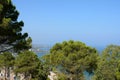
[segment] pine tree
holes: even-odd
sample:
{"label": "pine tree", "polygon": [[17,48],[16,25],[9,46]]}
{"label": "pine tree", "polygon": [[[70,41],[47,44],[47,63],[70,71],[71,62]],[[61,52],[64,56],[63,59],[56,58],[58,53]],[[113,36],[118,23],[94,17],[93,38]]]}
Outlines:
{"label": "pine tree", "polygon": [[98,54],[96,49],[90,47],[83,43],[78,41],[74,41],[70,40],[71,41],[65,41],[62,43],[57,43],[51,48],[50,53],[50,54],[43,56],[43,61],[47,64],[49,65],[50,69],[54,70],[52,71],[57,70],[59,72],[61,72],[65,74],[69,79],[76,80],[84,80],[84,76],[83,72],[87,71],[90,74],[94,72],[94,71],[97,67]]}
{"label": "pine tree", "polygon": [[31,48],[31,43],[32,41],[30,37],[29,38],[27,33],[22,34],[22,28],[24,25],[23,21],[19,21],[17,20],[19,15],[19,12],[17,11],[15,6],[13,5],[11,0],[0,0],[0,53],[3,52],[11,50],[17,51],[24,50]]}
{"label": "pine tree", "polygon": [[116,45],[110,45],[106,47],[103,51],[101,55],[97,64],[98,67],[97,68],[95,71],[93,78],[93,80],[120,80],[120,66],[119,68],[120,64],[120,46]]}
{"label": "pine tree", "polygon": [[14,71],[16,74],[19,73],[24,74],[24,76],[25,80],[33,79],[38,80],[46,80],[47,76],[46,68],[47,69],[44,64],[44,67],[42,63],[43,62],[41,62],[36,54],[30,51],[25,51],[20,53],[19,53],[17,57],[16,56],[15,64],[13,64],[17,67],[14,69]]}

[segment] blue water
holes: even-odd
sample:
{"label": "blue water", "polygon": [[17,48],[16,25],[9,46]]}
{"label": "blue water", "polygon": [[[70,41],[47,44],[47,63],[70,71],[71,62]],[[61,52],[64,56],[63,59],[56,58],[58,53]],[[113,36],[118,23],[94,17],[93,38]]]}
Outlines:
{"label": "blue water", "polygon": [[37,53],[38,57],[41,57],[49,53],[38,52],[40,53]]}
{"label": "blue water", "polygon": [[91,79],[93,75],[94,74],[89,74],[89,73],[85,71],[84,74],[86,80],[93,80]]}

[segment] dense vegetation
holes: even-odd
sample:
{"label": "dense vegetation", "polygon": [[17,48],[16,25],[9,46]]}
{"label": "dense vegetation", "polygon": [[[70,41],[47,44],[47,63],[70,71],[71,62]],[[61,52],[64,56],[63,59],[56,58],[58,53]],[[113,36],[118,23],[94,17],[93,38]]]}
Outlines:
{"label": "dense vegetation", "polygon": [[[70,40],[71,41],[65,41],[62,43],[57,43],[51,48],[50,53],[50,54],[43,56],[43,59],[46,64],[50,66],[49,67],[52,71],[56,72],[57,70],[58,78],[60,80],[85,80],[85,76],[82,74],[85,72],[89,72],[87,73],[92,74],[91,79],[92,80],[120,80],[120,46],[114,45],[109,45],[101,54],[96,51],[96,49],[90,47],[85,45],[84,43],[78,41],[74,41]],[[63,75],[58,75],[61,74]]]}
{"label": "dense vegetation", "polygon": [[29,51],[32,45],[31,44],[32,40],[28,35],[27,33],[22,34],[22,28],[24,25],[23,21],[19,21],[17,20],[19,13],[16,9],[16,7],[12,4],[11,0],[0,0],[0,70],[4,70],[5,75],[3,80],[9,80],[10,78],[11,70],[16,76],[16,78],[20,77],[17,75],[22,74],[23,74],[25,80],[45,80],[49,79],[47,77],[50,71],[56,72],[58,80],[85,80],[84,72],[86,72],[90,74],[92,74],[91,79],[94,80],[120,80],[120,46],[114,45],[109,45],[102,53],[98,53],[96,49],[86,45],[86,44],[79,41],[75,41],[71,40],[69,41],[65,41],[61,43],[57,43],[51,48],[50,53],[46,55],[39,59],[35,52]]}
{"label": "dense vegetation", "polygon": [[43,57],[46,64],[48,64],[52,69],[54,68],[58,69],[58,70],[66,75],[68,75],[66,76],[70,79],[77,80],[79,79],[80,80],[82,79],[82,80],[84,79],[83,72],[86,71],[90,73],[94,73],[93,72],[97,67],[97,60],[98,54],[96,50],[96,49],[90,47],[85,45],[84,43],[77,41],[76,42],[71,40],[70,41],[66,42],[68,41],[64,41],[63,43],[58,43],[53,46],[53,48],[51,48],[50,54],[47,55]]}
{"label": "dense vegetation", "polygon": [[110,45],[103,51],[101,56],[99,56],[99,60],[97,65],[98,65],[97,69],[95,71],[93,78],[93,80],[120,80],[120,46],[114,45]]}
{"label": "dense vegetation", "polygon": [[27,80],[31,79],[38,80],[46,80],[47,78],[47,73],[49,73],[45,71],[47,71],[47,67],[43,66],[42,62],[41,62],[36,54],[30,51],[28,51],[31,47],[32,46],[31,44],[32,40],[29,36],[28,38],[28,33],[22,33],[22,28],[24,25],[23,21],[18,21],[19,12],[17,11],[15,6],[13,5],[11,0],[0,0],[0,72],[4,70],[4,77],[1,79],[0,77],[0,80],[6,80],[10,80],[10,73],[11,75],[14,71],[14,76],[15,74],[17,79],[18,75],[17,77],[18,74],[22,74],[24,75],[24,79]]}
{"label": "dense vegetation", "polygon": [[24,25],[23,21],[18,21],[17,19],[19,15],[19,13],[16,9],[16,7],[12,4],[11,0],[0,0],[0,52],[2,52],[12,50],[14,49],[14,52],[27,49],[31,48],[31,41],[32,41],[30,37],[29,38],[27,33],[22,34],[22,28]]}

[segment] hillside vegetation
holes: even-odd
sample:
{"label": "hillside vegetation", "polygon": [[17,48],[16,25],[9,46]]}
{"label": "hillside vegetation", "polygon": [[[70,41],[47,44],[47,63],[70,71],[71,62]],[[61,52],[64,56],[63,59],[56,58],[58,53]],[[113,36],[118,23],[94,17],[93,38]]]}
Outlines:
{"label": "hillside vegetation", "polygon": [[49,53],[47,55],[43,56],[40,59],[34,52],[30,51],[30,50],[32,46],[32,41],[31,37],[29,37],[28,33],[23,33],[22,30],[23,25],[24,27],[24,22],[22,21],[18,21],[19,12],[16,9],[15,5],[13,5],[11,0],[0,0],[0,80],[11,80],[15,79],[30,80],[49,80],[48,76],[49,72],[54,73],[57,80],[85,80],[86,78],[84,72],[88,72],[87,73],[92,75],[90,80],[120,80],[120,46],[116,45],[110,45],[105,48],[101,54],[100,55],[96,49],[86,45],[85,43],[78,41],[71,40],[67,41],[63,41],[62,43],[57,43],[51,48]]}

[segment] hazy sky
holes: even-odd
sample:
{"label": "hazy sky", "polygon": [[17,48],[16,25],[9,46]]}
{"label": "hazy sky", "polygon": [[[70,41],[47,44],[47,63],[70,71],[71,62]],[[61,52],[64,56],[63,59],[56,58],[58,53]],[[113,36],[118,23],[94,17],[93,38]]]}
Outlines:
{"label": "hazy sky", "polygon": [[46,44],[51,45],[56,43],[57,42],[61,42],[65,40],[76,40],[81,41],[89,45],[94,46],[105,46],[111,44],[120,44],[120,0],[13,0],[14,6],[15,4],[17,9],[20,13],[19,20],[23,20],[25,24],[24,28],[23,29],[24,32],[28,32],[30,36],[31,36],[33,40],[33,44]]}

